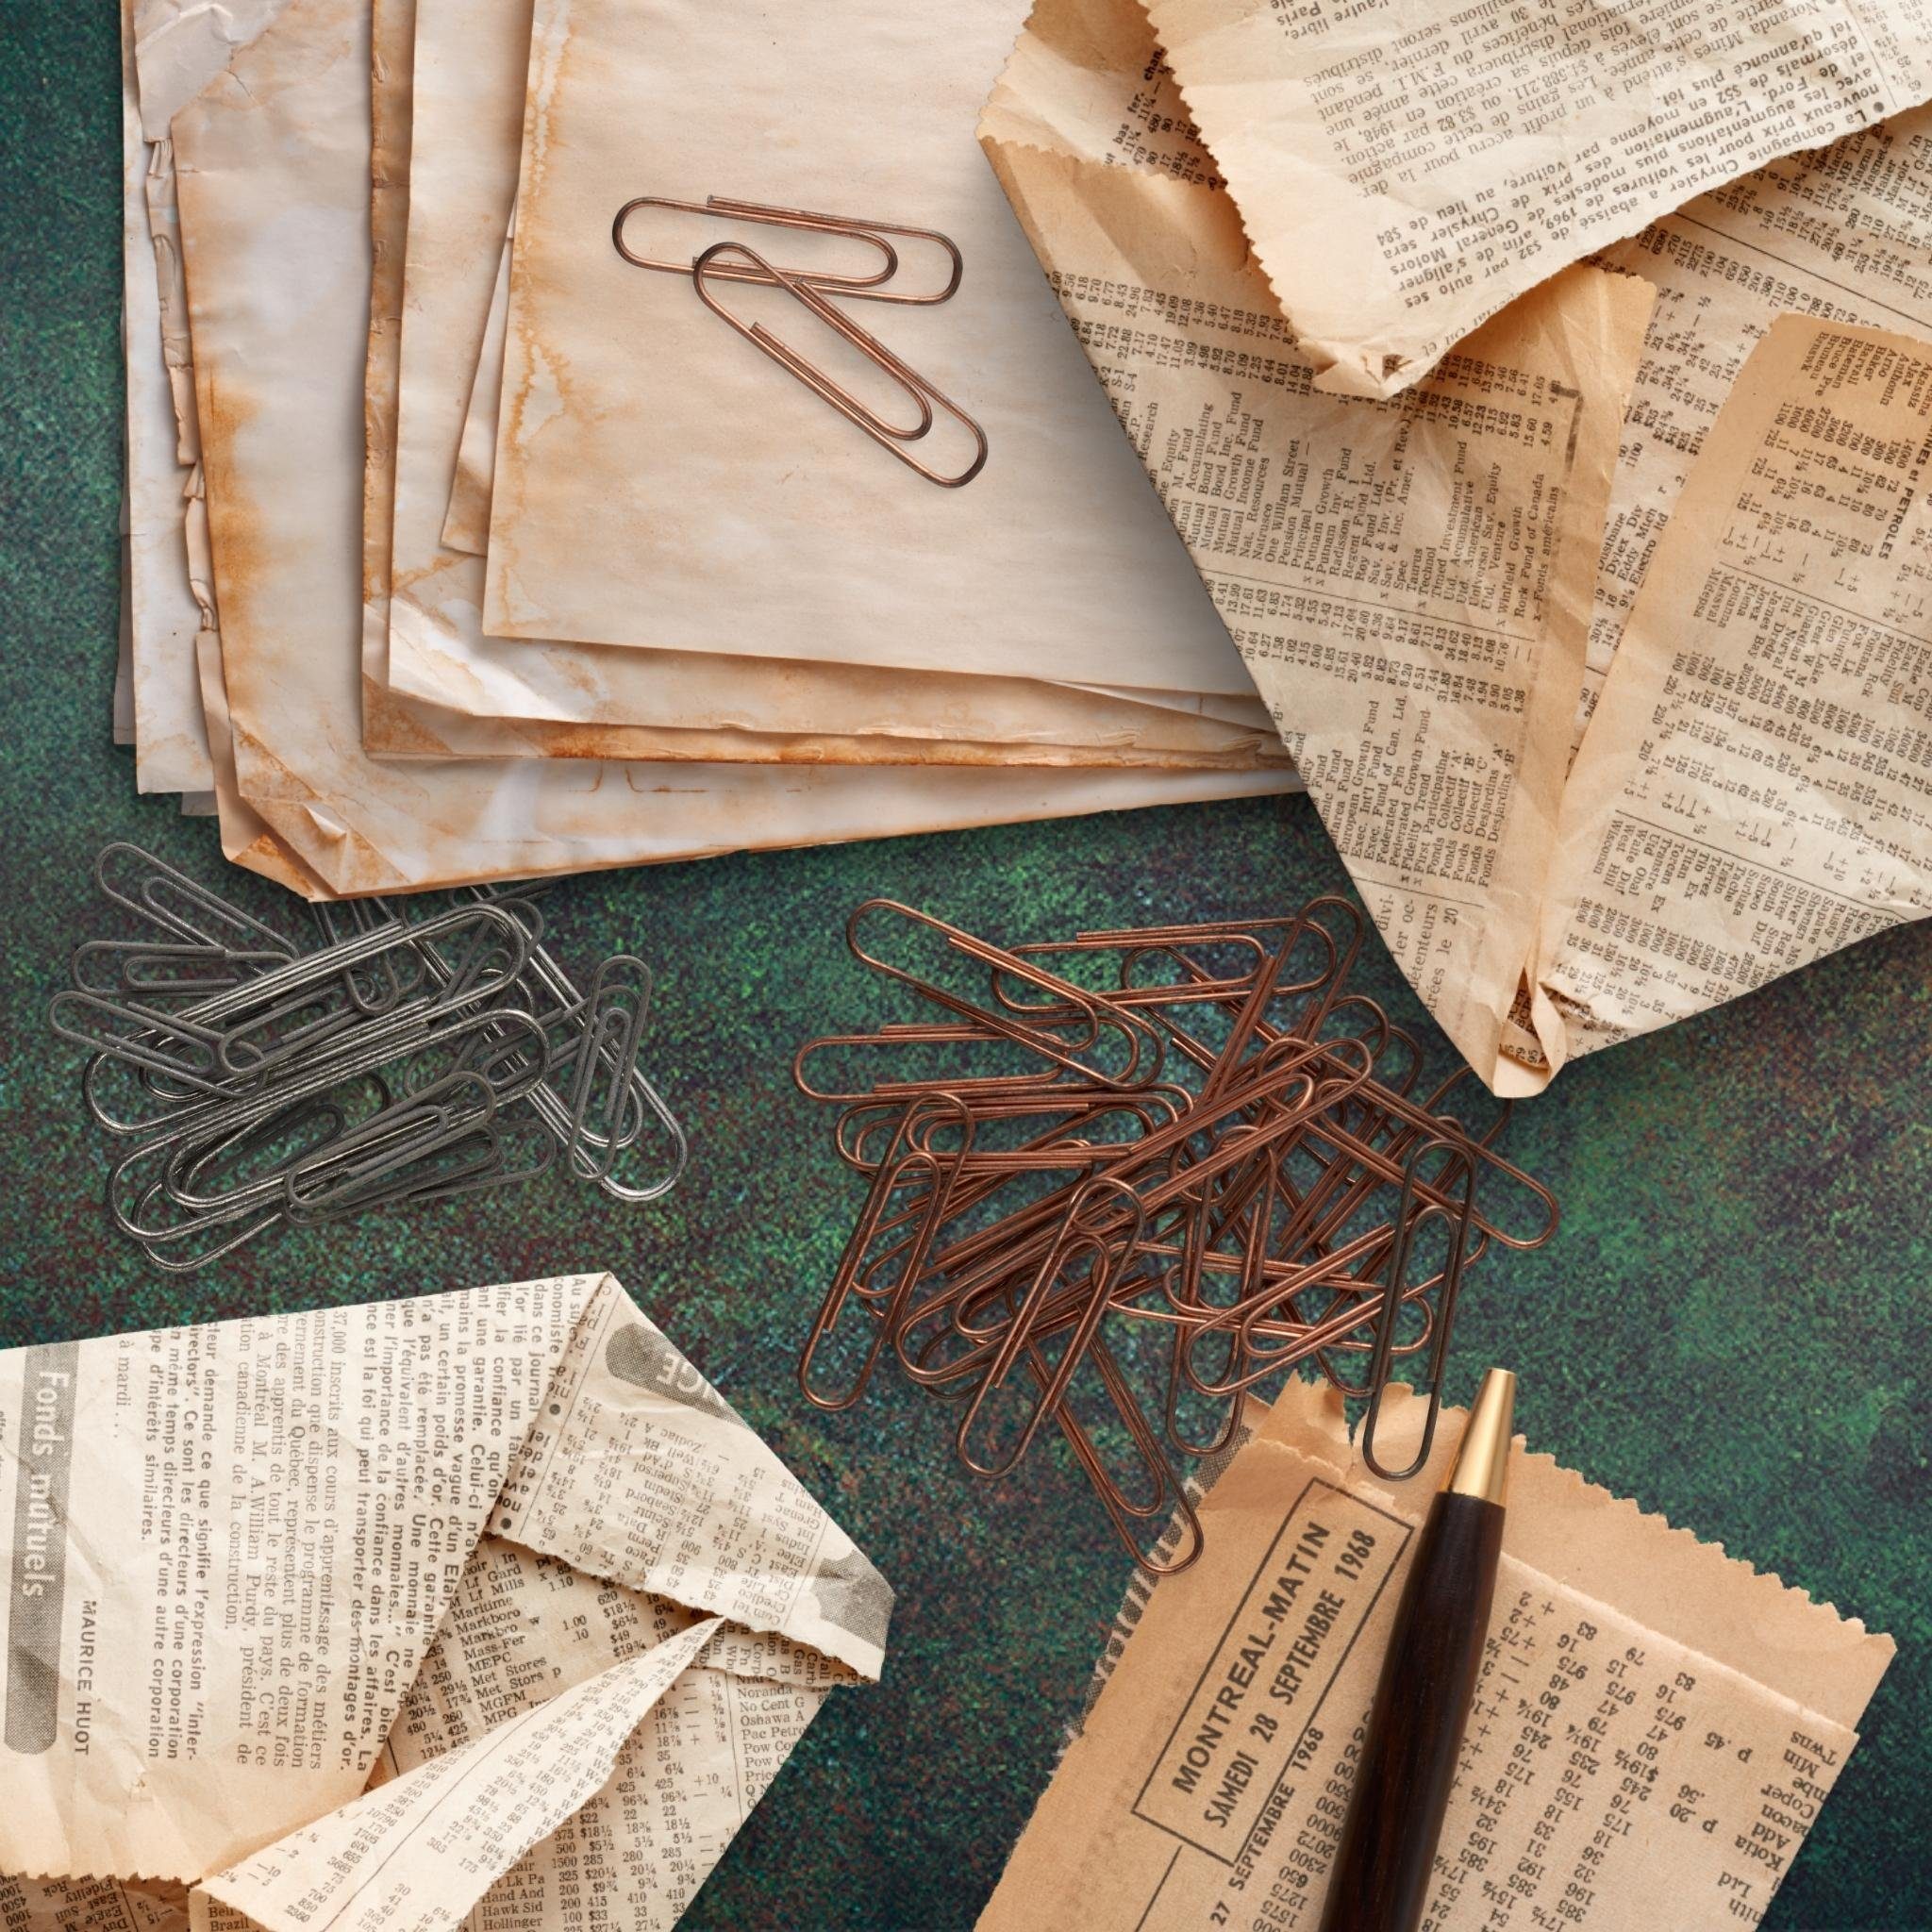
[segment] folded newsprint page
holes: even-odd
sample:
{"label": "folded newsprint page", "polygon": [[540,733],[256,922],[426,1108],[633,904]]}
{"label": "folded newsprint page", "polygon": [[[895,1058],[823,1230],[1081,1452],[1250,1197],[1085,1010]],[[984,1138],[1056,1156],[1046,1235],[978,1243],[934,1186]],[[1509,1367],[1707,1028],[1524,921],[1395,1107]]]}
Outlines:
{"label": "folded newsprint page", "polygon": [[1648,568],[1567,786],[1544,908],[1544,942],[1534,983],[1536,1034],[1574,1055],[1672,1023],[1888,926],[1932,912],[1932,673],[1925,645],[1932,604],[1932,341],[1790,314],[1772,324],[1707,438]]}
{"label": "folded newsprint page", "polygon": [[1315,368],[1316,386],[1359,395],[1391,395],[1423,377],[1459,339],[1554,272],[1738,175],[1922,104],[1932,94],[1931,13],[1922,0],[1773,0],[1735,8],[1697,0],[1601,0],[1544,7],[1536,0],[1467,0],[1422,9],[1401,1],[1148,0],[1148,9],[1191,115],[1238,202],[1262,271]]}
{"label": "folded newsprint page", "polygon": [[1642,277],[1659,291],[1623,441],[1600,565],[1586,677],[1586,708],[1599,696],[1639,586],[1700,448],[1748,356],[1780,312],[1932,336],[1932,108],[1918,108],[1819,151],[1790,156],[1661,218],[1638,237],[1606,251],[1598,259]]}
{"label": "folded newsprint page", "polygon": [[[1864,340],[1849,326],[1932,318],[1932,258],[1912,225],[1932,175],[1925,115],[1916,112],[1712,193],[1593,264],[1571,267],[1495,315],[1416,386],[1388,401],[1326,394],[1255,261],[1242,223],[1134,0],[1040,0],[981,122],[981,138],[1078,337],[1228,625],[1376,924],[1408,978],[1476,1072],[1500,1093],[1535,1092],[1570,1058],[1711,1007],[1932,906],[1932,672],[1923,649],[1925,392],[1914,377],[1867,390],[1790,356],[1765,360],[1774,325]],[[1702,602],[1705,566],[1776,581],[1765,625]],[[1680,728],[1666,766],[1644,702],[1661,661],[1667,699],[1700,685],[1724,693]],[[1894,337],[1891,357],[1932,357],[1932,346]]]}
{"label": "folded newsprint page", "polygon": [[[1894,1652],[1893,1642],[1534,1453],[1512,1452],[1504,1549],[1480,1676],[1423,1923],[1432,1932],[1567,1926],[1604,1932],[1713,1932],[1759,1923],[1857,1740],[1855,1727]],[[985,1932],[1315,1932],[1369,1709],[1413,1541],[1461,1433],[1449,1411],[1423,1476],[1391,1490],[1352,1454],[1341,1397],[1321,1384],[1291,1382],[1219,1478],[1200,1507],[1207,1550],[1198,1565],[1131,1595],[1102,1661],[1100,1689],[979,1924]],[[1425,1404],[1391,1384],[1377,1438],[1405,1460],[1419,1444]]]}
{"label": "folded newsprint page", "polygon": [[9,1932],[357,1932],[486,1924],[495,1932],[574,1932],[619,1904],[627,1928],[673,1925],[833,1687],[877,1679],[891,1605],[890,1588],[831,1519],[608,1275],[585,1274],[345,1308],[29,1347],[0,1353],[0,1441],[6,1445],[6,1667],[0,1767],[0,1915]]}
{"label": "folded newsprint page", "polygon": [[1477,1072],[1493,1078],[1536,938],[1539,905],[1580,697],[1598,558],[1622,427],[1655,294],[1641,279],[1583,265],[1569,269],[1491,321],[1424,384],[1388,404],[1324,394],[1252,258],[1237,209],[1192,134],[1136,0],[1041,0],[981,122],[981,138],[1087,354],[1193,558],[1380,931],[1419,992]]}

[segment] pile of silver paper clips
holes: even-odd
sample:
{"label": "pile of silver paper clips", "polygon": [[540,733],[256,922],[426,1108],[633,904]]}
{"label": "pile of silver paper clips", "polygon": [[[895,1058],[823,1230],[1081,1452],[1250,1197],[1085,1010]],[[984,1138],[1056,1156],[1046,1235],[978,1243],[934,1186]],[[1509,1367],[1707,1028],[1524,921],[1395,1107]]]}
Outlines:
{"label": "pile of silver paper clips", "polygon": [[111,1220],[160,1267],[180,1273],[208,1264],[281,1223],[303,1226],[530,1182],[562,1158],[570,1172],[625,1202],[651,1201],[675,1185],[688,1154],[684,1131],[638,1066],[652,985],[648,969],[628,955],[605,959],[583,994],[544,945],[541,913],[524,889],[472,888],[452,903],[403,912],[376,898],[314,908],[321,938],[305,947],[133,845],[112,843],[95,862],[100,891],[133,921],[129,937],[83,942],[72,957],[73,986],[51,1002],[53,1030],[89,1052],[80,1086],[90,1114],[129,1148],[112,1165],[106,1196]]}
{"label": "pile of silver paper clips", "polygon": [[[823,1409],[850,1407],[888,1353],[913,1382],[958,1404],[956,1449],[969,1471],[991,1478],[1012,1472],[1049,1423],[1062,1435],[1136,1560],[1156,1571],[1183,1568],[1200,1553],[1200,1526],[1172,1457],[1215,1455],[1236,1439],[1245,1393],[1306,1362],[1365,1407],[1359,1446],[1372,1469],[1397,1481],[1420,1470],[1433,1440],[1445,1357],[1464,1270],[1490,1245],[1536,1248],[1556,1232],[1554,1196],[1494,1150],[1507,1114],[1465,1068],[1428,1088],[1419,1044],[1348,981],[1362,942],[1361,918],[1346,901],[1324,897],[1291,918],[1083,933],[1071,941],[1004,948],[887,900],[861,906],[846,929],[854,958],[936,1009],[930,1018],[811,1041],[793,1062],[802,1091],[839,1106],[837,1150],[869,1185],[859,1218],[811,1328],[799,1369],[804,1393]],[[1425,1433],[1407,1467],[1385,1469],[1375,1449],[1382,1391],[1398,1363],[1421,1358],[1427,1400]],[[1142,1377],[1158,1389],[1157,1427],[1134,1389]]]}
{"label": "pile of silver paper clips", "polygon": [[[626,202],[612,220],[612,243],[623,259],[639,268],[688,276],[705,307],[907,466],[941,488],[960,488],[977,476],[988,458],[988,441],[982,427],[943,392],[842,310],[840,301],[925,307],[945,303],[957,292],[963,275],[963,258],[955,242],[938,231],[861,218],[842,217],[714,196],[702,203],[646,195]],[[843,239],[877,254],[870,274],[781,267],[741,240],[722,240],[683,259],[652,258],[635,250],[627,238],[628,226],[640,211],[652,208]],[[879,373],[908,401],[913,415],[906,425],[891,424],[845,384],[775,336],[764,324],[748,320],[724,303],[713,286],[717,284],[750,285],[781,290]],[[935,426],[935,408],[962,427],[975,449],[971,460],[955,474],[941,474],[909,451]],[[899,282],[900,252],[891,238],[926,244],[950,264],[946,279],[935,287],[908,289]]]}

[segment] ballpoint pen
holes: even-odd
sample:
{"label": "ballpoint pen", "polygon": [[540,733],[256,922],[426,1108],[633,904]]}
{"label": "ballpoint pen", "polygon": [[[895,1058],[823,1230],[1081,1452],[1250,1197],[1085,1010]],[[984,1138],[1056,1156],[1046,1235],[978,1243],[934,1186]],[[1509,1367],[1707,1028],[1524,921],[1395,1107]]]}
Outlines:
{"label": "ballpoint pen", "polygon": [[1320,1932],[1413,1932],[1421,1919],[1482,1654],[1500,1551],[1515,1384],[1510,1371],[1490,1369],[1471,1410],[1456,1460],[1421,1532],[1376,1689]]}

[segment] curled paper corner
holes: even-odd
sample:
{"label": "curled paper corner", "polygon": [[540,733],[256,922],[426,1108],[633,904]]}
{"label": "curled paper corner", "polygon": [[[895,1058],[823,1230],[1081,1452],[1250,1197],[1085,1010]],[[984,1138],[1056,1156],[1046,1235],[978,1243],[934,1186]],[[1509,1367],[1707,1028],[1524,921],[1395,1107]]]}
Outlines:
{"label": "curled paper corner", "polygon": [[164,141],[175,114],[227,70],[235,58],[270,28],[292,0],[134,0],[134,53],[143,135],[151,143]]}

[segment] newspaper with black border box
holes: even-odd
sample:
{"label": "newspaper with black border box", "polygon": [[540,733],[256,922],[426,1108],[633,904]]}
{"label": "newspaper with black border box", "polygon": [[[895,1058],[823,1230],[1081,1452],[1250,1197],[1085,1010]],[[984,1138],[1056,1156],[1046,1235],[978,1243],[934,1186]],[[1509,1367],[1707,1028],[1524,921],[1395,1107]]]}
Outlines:
{"label": "newspaper with black border box", "polygon": [[[1481,1670],[1423,1923],[1428,1932],[1713,1932],[1759,1923],[1856,1742],[1856,1724],[1895,1651],[1892,1641],[1524,1448],[1513,1448],[1503,1554]],[[988,1932],[1316,1932],[1375,1680],[1417,1532],[1454,1452],[1463,1418],[1446,1409],[1424,1473],[1399,1487],[1373,1477],[1350,1445],[1341,1398],[1324,1385],[1294,1381],[1269,1409],[1251,1405],[1252,1432],[1200,1506],[1207,1550],[1195,1567],[1131,1593],[1100,1665],[1096,1693],[978,1925]],[[1377,1430],[1381,1452],[1406,1464],[1418,1447],[1424,1403],[1394,1385]]]}

